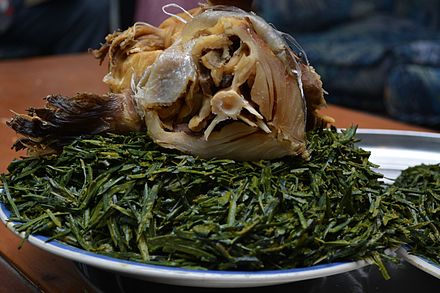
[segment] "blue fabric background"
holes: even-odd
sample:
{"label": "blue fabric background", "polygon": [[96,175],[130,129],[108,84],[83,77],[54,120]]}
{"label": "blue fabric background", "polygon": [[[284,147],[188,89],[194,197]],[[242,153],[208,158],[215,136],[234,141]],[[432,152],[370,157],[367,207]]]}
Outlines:
{"label": "blue fabric background", "polygon": [[332,103],[390,115],[403,121],[435,127],[440,127],[440,0],[308,0],[255,0],[257,12],[280,30],[292,34],[304,49],[310,62],[322,77],[325,88],[330,94],[325,98]]}

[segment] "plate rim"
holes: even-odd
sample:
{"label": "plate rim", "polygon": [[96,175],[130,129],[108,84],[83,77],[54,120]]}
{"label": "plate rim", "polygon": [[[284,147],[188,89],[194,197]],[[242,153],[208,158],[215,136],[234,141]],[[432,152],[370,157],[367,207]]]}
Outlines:
{"label": "plate rim", "polygon": [[[440,133],[427,131],[406,130],[386,129],[362,128],[357,128],[356,133],[357,134],[367,134],[388,135],[395,135],[412,136],[421,137],[432,138],[436,138],[440,139]],[[345,128],[338,128],[341,129],[347,129]]]}
{"label": "plate rim", "polygon": [[435,264],[421,256],[416,255],[411,253],[408,248],[402,247],[400,247],[396,252],[401,258],[417,268],[439,279],[440,279],[440,266]]}

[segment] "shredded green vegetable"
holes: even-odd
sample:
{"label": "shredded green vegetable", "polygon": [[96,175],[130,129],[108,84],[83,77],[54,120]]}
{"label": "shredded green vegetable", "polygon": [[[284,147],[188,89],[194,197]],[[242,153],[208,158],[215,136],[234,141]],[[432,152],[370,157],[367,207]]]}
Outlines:
{"label": "shredded green vegetable", "polygon": [[404,170],[397,179],[391,188],[396,198],[403,204],[395,206],[402,218],[403,224],[408,226],[410,230],[408,237],[409,251],[414,254],[425,257],[435,263],[440,265],[440,164],[428,165],[423,164]]}
{"label": "shredded green vegetable", "polygon": [[[119,258],[163,265],[202,269],[235,270],[261,270],[300,267],[332,262],[370,259],[377,264],[388,278],[382,260],[391,258],[384,251],[423,236],[423,228],[430,225],[428,219],[414,229],[414,216],[405,218],[400,213],[413,205],[404,192],[389,189],[381,180],[382,175],[375,172],[367,151],[356,147],[356,127],[339,133],[333,128],[308,132],[308,148],[312,158],[308,161],[293,157],[269,161],[243,162],[221,159],[201,159],[162,148],[151,142],[145,134],[118,135],[110,134],[79,139],[63,149],[62,154],[13,160],[8,169],[8,173],[2,175],[3,189],[1,200],[11,211],[11,220],[18,222],[16,230],[28,234],[40,234],[91,251]],[[426,209],[425,213],[439,215],[438,193],[423,202],[428,206],[434,197],[437,201],[436,210]],[[431,233],[438,239],[438,228]]]}

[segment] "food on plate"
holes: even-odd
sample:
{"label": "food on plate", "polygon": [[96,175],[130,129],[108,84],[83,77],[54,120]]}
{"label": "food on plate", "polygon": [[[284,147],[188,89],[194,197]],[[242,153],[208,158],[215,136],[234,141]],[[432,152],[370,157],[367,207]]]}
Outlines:
{"label": "food on plate", "polygon": [[302,52],[296,52],[289,46],[295,43],[291,37],[278,31],[257,16],[234,7],[204,5],[171,17],[157,27],[140,22],[125,31],[108,35],[102,47],[92,53],[99,59],[109,58],[109,73],[103,78],[110,88],[107,95],[80,93],[73,97],[48,95],[45,108],[30,109],[27,114],[17,114],[7,124],[24,136],[15,143],[15,149],[28,148],[30,156],[11,162],[7,174],[1,175],[2,189],[0,200],[11,212],[10,220],[17,222],[14,229],[25,234],[40,234],[90,251],[140,262],[199,269],[238,270],[259,270],[293,268],[333,262],[368,259],[377,264],[384,276],[388,277],[383,259],[398,261],[395,257],[387,255],[387,250],[405,243],[415,246],[414,251],[422,252],[431,249],[434,254],[425,254],[438,261],[438,186],[425,189],[408,187],[405,182],[414,183],[418,175],[403,176],[391,187],[384,184],[381,174],[374,171],[368,152],[356,146],[356,127],[341,131],[327,125],[334,121],[318,112],[326,105],[321,80]]}
{"label": "food on plate", "polygon": [[401,244],[401,220],[394,215],[391,198],[387,197],[385,188],[379,180],[382,176],[372,170],[373,164],[368,160],[369,152],[356,147],[355,127],[339,134],[335,128],[308,132],[307,137],[310,160],[306,161],[297,156],[290,156],[277,160],[240,161],[225,159],[203,159],[160,147],[143,134],[120,135],[110,134],[77,140],[63,149],[62,154],[28,158],[12,162],[3,178],[4,190],[2,200],[12,213],[10,218],[18,223],[15,230],[28,234],[41,234],[87,250],[119,258],[161,265],[203,269],[228,270],[262,270],[294,268],[343,261],[370,259],[386,272],[381,262],[388,248]]}
{"label": "food on plate", "polygon": [[399,212],[407,222],[407,226],[411,228],[409,235],[408,246],[409,252],[413,254],[418,255],[430,260],[440,266],[440,163],[438,164],[424,164],[411,167],[403,171],[394,183],[392,188],[395,188],[394,193],[398,193],[401,200],[410,204],[408,205],[401,205]]}
{"label": "food on plate", "polygon": [[134,131],[144,131],[159,145],[206,158],[214,157],[241,160],[273,159],[289,155],[298,155],[307,158],[305,130],[323,127],[332,122],[332,118],[319,114],[319,110],[326,105],[320,77],[305,59],[288,46],[294,42],[292,37],[278,31],[256,15],[234,7],[203,5],[170,18],[157,27],[144,23],[137,23],[123,32],[116,32],[108,36],[100,49],[93,51],[94,55],[102,60],[108,55],[110,72],[103,78],[110,88],[109,94],[101,96],[84,92],[73,97],[53,95],[46,98],[47,104],[44,109],[30,109],[27,114],[17,115],[8,123],[14,130],[24,135],[15,145],[16,149],[27,148],[36,153],[46,153],[58,148],[80,135],[106,132],[123,133]]}

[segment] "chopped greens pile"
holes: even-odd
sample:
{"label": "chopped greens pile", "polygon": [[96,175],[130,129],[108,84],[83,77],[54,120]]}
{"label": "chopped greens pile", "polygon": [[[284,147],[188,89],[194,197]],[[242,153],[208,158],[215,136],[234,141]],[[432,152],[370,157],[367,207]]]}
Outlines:
{"label": "chopped greens pile", "polygon": [[[406,186],[414,179],[412,174],[397,181],[399,187],[391,189],[381,181],[382,175],[373,171],[368,152],[355,146],[356,127],[339,133],[332,128],[308,132],[309,162],[292,156],[272,161],[243,162],[221,159],[201,159],[158,147],[144,134],[94,136],[77,140],[65,148],[61,154],[17,160],[11,163],[6,174],[2,175],[3,189],[1,199],[11,211],[11,220],[18,222],[16,230],[28,234],[40,234],[91,251],[119,258],[163,265],[202,269],[235,270],[263,270],[310,266],[317,264],[370,258],[387,275],[381,260],[389,258],[384,251],[417,240],[416,250],[423,253],[439,244],[439,178],[431,194],[424,195],[427,189],[415,189]],[[439,255],[430,256],[439,262]]]}
{"label": "chopped greens pile", "polygon": [[440,265],[440,164],[430,165],[423,164],[413,167],[411,167],[403,171],[391,188],[396,197],[402,204],[394,208],[401,214],[402,220],[411,230],[408,242],[410,246],[410,253],[422,256]]}

